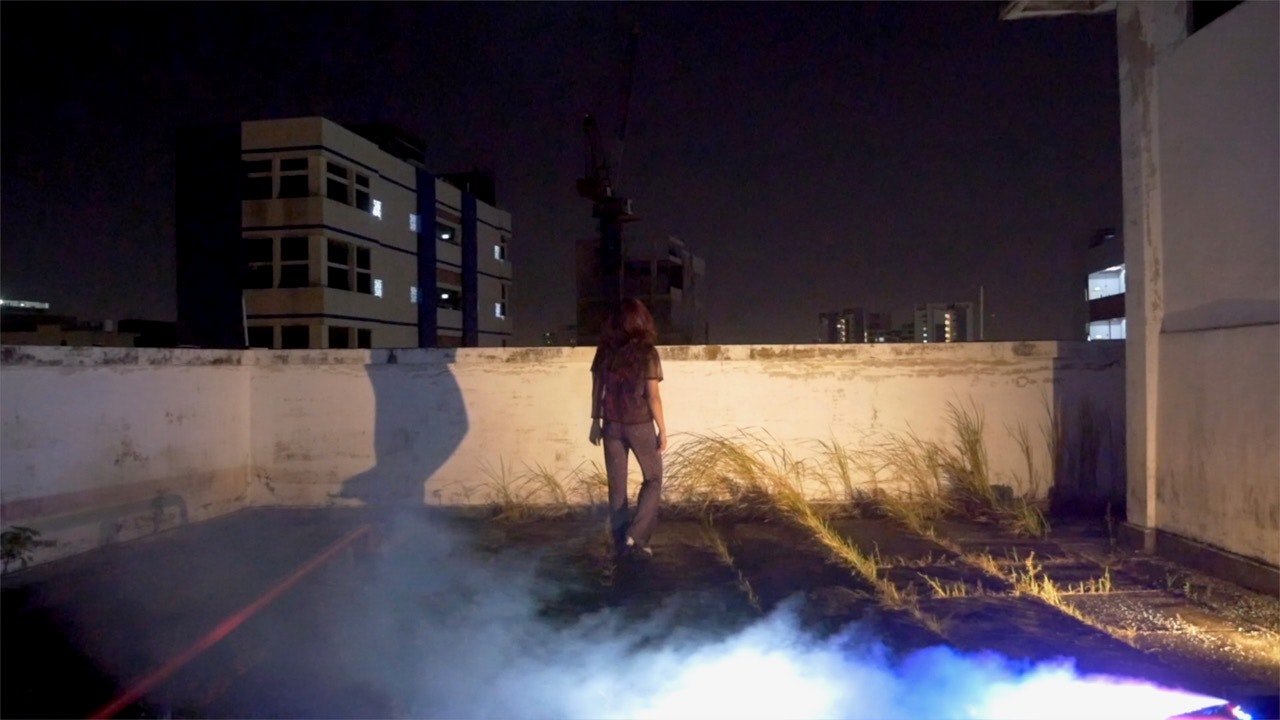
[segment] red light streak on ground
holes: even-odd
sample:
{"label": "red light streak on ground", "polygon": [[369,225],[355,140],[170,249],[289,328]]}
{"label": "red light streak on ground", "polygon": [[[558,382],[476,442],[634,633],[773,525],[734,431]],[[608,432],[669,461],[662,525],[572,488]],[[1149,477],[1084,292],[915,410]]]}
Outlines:
{"label": "red light streak on ground", "polygon": [[94,719],[111,718],[153,689],[202,653],[223,639],[267,605],[280,596],[342,549],[357,539],[368,534],[371,529],[369,525],[362,525],[343,536],[299,567],[250,604],[229,616],[189,647],[135,683],[127,690],[89,716]]}

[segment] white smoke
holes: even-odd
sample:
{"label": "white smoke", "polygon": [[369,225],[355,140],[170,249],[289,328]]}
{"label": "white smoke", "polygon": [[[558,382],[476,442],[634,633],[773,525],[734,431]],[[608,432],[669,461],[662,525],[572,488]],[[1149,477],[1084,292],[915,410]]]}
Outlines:
{"label": "white smoke", "polygon": [[370,635],[368,622],[360,619],[340,654],[348,656],[363,645],[359,667],[347,669],[389,696],[409,699],[399,711],[408,717],[507,718],[1060,718],[1086,716],[1164,718],[1221,703],[1218,699],[1112,678],[1079,676],[1068,661],[1027,665],[992,654],[964,655],[944,647],[929,648],[899,659],[852,627],[832,637],[815,637],[800,627],[793,607],[785,604],[747,628],[723,634],[679,627],[672,614],[686,598],[672,595],[664,609],[638,621],[617,610],[602,610],[566,623],[539,617],[537,607],[559,589],[538,581],[535,557],[510,552],[494,556],[471,553],[462,539],[435,525],[400,531],[380,558],[376,577],[358,604],[378,629]]}

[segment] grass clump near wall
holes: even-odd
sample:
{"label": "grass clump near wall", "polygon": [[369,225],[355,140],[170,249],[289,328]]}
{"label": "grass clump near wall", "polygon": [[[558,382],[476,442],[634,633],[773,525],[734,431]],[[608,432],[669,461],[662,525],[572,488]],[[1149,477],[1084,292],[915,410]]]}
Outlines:
{"label": "grass clump near wall", "polygon": [[1030,434],[1023,425],[1011,431],[1024,454],[1028,475],[1020,484],[1027,490],[1016,496],[1010,486],[994,484],[991,475],[982,413],[973,405],[947,404],[947,421],[953,437],[949,443],[925,439],[912,430],[887,434],[856,449],[834,439],[809,443],[817,451],[802,461],[769,433],[740,431],[733,435],[692,434],[668,456],[666,494],[668,502],[701,513],[713,509],[755,515],[781,505],[795,507],[794,499],[823,499],[814,512],[823,517],[835,512],[888,516],[919,536],[935,537],[934,524],[947,517],[996,524],[1015,534],[1042,538],[1050,528],[1037,497],[1042,479],[1036,469]]}

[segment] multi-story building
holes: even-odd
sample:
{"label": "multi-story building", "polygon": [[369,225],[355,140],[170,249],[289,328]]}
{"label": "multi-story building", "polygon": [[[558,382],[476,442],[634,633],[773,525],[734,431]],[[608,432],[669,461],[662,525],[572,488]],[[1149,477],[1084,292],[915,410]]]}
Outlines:
{"label": "multi-story building", "polygon": [[421,141],[383,126],[348,128],[320,117],[257,121],[185,131],[178,142],[177,213],[179,343],[211,347],[331,348],[507,345],[512,335],[510,239],[511,215],[494,206],[491,183],[466,184],[456,176],[438,177],[424,168]]}
{"label": "multi-story building", "polygon": [[1086,336],[1088,340],[1125,339],[1125,270],[1123,241],[1113,229],[1097,230],[1090,240],[1087,257],[1086,300],[1088,304],[1088,322],[1086,326]]}
{"label": "multi-story building", "polygon": [[819,332],[818,341],[824,343],[865,343],[886,342],[890,329],[890,322],[888,313],[869,312],[864,308],[858,307],[819,314]]}
{"label": "multi-story building", "polygon": [[977,339],[974,324],[974,304],[970,301],[950,304],[936,303],[917,305],[914,310],[914,341],[926,343],[973,341]]}
{"label": "multi-story building", "polygon": [[[624,295],[642,300],[652,313],[659,332],[658,344],[673,345],[703,344],[709,341],[705,302],[705,261],[691,252],[681,240],[667,235],[647,238],[624,237],[622,275],[619,285]],[[577,245],[577,343],[594,345],[598,340],[599,328],[615,300],[602,298],[601,267],[598,238],[581,239]]]}

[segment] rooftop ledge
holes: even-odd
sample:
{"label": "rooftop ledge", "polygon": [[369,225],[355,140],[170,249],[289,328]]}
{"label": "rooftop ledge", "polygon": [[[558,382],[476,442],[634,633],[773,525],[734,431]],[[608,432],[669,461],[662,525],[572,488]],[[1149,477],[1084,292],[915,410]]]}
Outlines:
{"label": "rooftop ledge", "polygon": [[[45,366],[84,367],[117,366],[205,366],[362,365],[439,363],[504,364],[590,363],[594,347],[420,348],[341,350],[320,349],[306,350],[80,347],[4,345],[0,350],[0,367]],[[891,363],[896,361],[977,362],[995,363],[1031,359],[1089,360],[1110,363],[1124,359],[1124,341],[1015,341],[1011,342],[829,344],[715,345],[659,346],[659,353],[664,361],[842,362]]]}

